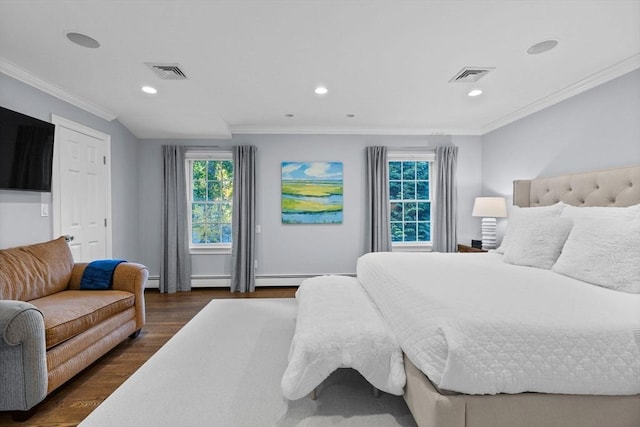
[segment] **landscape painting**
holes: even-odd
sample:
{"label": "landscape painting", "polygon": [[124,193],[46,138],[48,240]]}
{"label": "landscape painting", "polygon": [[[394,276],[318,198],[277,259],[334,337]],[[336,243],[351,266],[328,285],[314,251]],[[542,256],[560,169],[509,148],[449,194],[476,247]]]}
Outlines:
{"label": "landscape painting", "polygon": [[339,162],[282,162],[282,224],[338,224],[343,222],[343,164]]}

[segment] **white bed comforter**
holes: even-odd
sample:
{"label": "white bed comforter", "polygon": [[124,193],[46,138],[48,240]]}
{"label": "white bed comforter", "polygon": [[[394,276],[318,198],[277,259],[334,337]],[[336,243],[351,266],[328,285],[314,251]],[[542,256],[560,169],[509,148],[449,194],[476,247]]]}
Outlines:
{"label": "white bed comforter", "polygon": [[443,389],[469,394],[484,394],[534,392],[574,394],[627,395],[640,393],[640,295],[615,291],[592,285],[545,270],[505,264],[500,254],[448,254],[372,253],[359,258],[357,270],[358,278],[389,324],[402,348],[414,365],[424,372],[433,383]]}
{"label": "white bed comforter", "polygon": [[406,381],[402,352],[392,333],[359,283],[356,278],[337,276],[323,276],[305,280],[296,293],[298,308],[296,327],[289,354],[289,362],[281,381],[281,385],[284,397],[292,400],[301,398],[308,394],[337,369],[347,367],[355,369],[374,386],[380,390],[397,395],[401,395]]}

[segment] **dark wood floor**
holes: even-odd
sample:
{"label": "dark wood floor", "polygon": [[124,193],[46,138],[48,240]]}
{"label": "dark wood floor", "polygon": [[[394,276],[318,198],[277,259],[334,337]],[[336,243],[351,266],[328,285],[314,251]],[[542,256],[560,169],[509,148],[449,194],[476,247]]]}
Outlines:
{"label": "dark wood floor", "polygon": [[260,288],[254,293],[248,294],[230,293],[228,289],[195,289],[190,292],[184,292],[173,294],[161,294],[155,290],[147,290],[145,294],[146,308],[146,325],[138,338],[126,340],[81,373],[48,396],[37,408],[35,415],[25,422],[14,422],[7,412],[0,412],[0,426],[76,426],[85,418],[122,383],[132,374],[212,299],[223,298],[286,298],[294,296],[296,288],[287,287]]}

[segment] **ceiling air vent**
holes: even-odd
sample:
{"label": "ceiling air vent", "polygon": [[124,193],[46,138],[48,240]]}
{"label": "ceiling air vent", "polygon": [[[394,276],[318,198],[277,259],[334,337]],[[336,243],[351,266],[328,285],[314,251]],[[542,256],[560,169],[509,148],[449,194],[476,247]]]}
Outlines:
{"label": "ceiling air vent", "polygon": [[461,83],[472,83],[477,81],[488,73],[495,68],[493,67],[469,67],[465,67],[454,76],[449,82],[454,83],[460,82]]}
{"label": "ceiling air vent", "polygon": [[156,73],[160,79],[167,80],[184,80],[187,78],[183,71],[179,68],[179,64],[175,63],[170,64],[152,63],[144,63],[148,66]]}

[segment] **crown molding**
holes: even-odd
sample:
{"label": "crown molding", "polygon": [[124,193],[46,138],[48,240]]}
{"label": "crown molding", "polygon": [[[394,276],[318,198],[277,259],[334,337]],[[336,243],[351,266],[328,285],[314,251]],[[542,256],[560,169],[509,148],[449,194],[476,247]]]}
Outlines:
{"label": "crown molding", "polygon": [[416,136],[435,136],[452,135],[461,136],[466,135],[474,136],[481,135],[480,131],[475,129],[417,129],[395,128],[359,128],[355,127],[343,128],[315,128],[267,127],[231,126],[231,133],[234,135],[247,134],[279,134],[320,135],[393,135]]}
{"label": "crown molding", "polygon": [[82,99],[55,85],[42,79],[10,62],[0,57],[0,72],[59,99],[97,116],[108,121],[113,121],[118,115],[109,110]]}
{"label": "crown molding", "polygon": [[487,124],[480,130],[479,134],[483,135],[539,111],[600,85],[640,68],[640,54],[636,54],[617,63],[603,70],[585,78],[569,86],[502,117]]}

